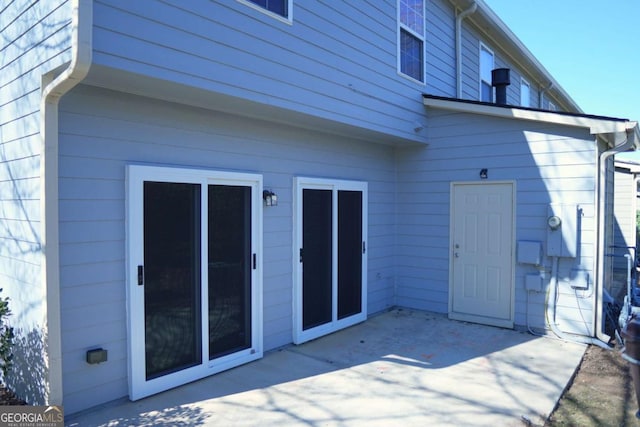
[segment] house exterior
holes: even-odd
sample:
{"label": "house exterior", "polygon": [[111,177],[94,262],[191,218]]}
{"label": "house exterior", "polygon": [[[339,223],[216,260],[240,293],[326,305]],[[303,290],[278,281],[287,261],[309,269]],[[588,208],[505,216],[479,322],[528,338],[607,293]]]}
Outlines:
{"label": "house exterior", "polygon": [[[67,414],[123,397],[137,399],[261,358],[264,352],[292,343],[299,344],[349,326],[394,306],[434,311],[458,319],[543,333],[547,330],[578,340],[603,339],[602,292],[613,271],[612,259],[602,256],[612,237],[614,154],[635,149],[640,142],[637,122],[585,114],[482,0],[375,1],[357,8],[349,2],[223,0],[202,2],[91,0],[12,1],[1,11],[3,71],[0,75],[0,166],[2,295],[10,297],[16,331],[15,368],[6,382],[29,402],[64,404]],[[510,68],[505,105],[497,105],[490,75],[494,68]]]}
{"label": "house exterior", "polygon": [[626,284],[629,272],[626,254],[631,260],[631,271],[635,270],[637,262],[637,234],[638,190],[638,182],[640,171],[640,164],[636,161],[624,158],[615,160],[614,199],[614,212],[615,220],[612,224],[614,228],[612,232],[614,239],[613,246],[610,251],[613,258],[614,279],[612,283],[611,289],[607,288],[612,297],[620,301],[627,291]]}

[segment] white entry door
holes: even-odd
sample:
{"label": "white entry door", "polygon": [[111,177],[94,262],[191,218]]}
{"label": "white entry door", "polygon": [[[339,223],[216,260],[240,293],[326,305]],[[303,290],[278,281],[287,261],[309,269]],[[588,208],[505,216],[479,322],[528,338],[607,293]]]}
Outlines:
{"label": "white entry door", "polygon": [[514,278],[513,274],[514,220],[514,183],[453,183],[452,188],[451,262],[451,274],[449,306],[449,317],[454,319],[504,327],[513,327]]}

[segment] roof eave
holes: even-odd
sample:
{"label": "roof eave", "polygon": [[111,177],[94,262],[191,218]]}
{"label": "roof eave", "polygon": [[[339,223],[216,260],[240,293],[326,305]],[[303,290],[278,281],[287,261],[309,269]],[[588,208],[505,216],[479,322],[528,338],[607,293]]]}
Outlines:
{"label": "roof eave", "polygon": [[640,132],[637,122],[610,117],[588,115],[579,113],[571,113],[557,112],[512,106],[505,106],[480,102],[434,96],[424,94],[423,99],[424,105],[428,107],[466,113],[490,116],[507,119],[513,119],[533,121],[588,129],[591,134],[601,136],[611,144],[618,145],[614,142],[622,137],[626,140],[630,139],[634,150],[640,149]]}

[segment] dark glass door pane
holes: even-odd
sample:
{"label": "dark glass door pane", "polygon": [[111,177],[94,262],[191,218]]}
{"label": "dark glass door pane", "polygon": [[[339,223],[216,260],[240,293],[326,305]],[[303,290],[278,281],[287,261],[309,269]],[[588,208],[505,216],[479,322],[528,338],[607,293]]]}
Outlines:
{"label": "dark glass door pane", "polygon": [[147,380],[181,370],[201,363],[200,262],[200,185],[156,182],[144,182],[144,266],[145,270],[144,293],[145,328],[145,359]]}
{"label": "dark glass door pane", "polygon": [[303,189],[303,284],[302,288],[303,304],[303,330],[327,323],[332,321],[332,190],[324,190]]}
{"label": "dark glass door pane", "polygon": [[251,274],[252,264],[251,241],[251,187],[241,186],[208,185],[208,260],[209,282],[208,286],[209,298],[209,358],[212,359],[233,353],[251,347]]}
{"label": "dark glass door pane", "polygon": [[338,191],[338,198],[338,320],[346,317],[360,313],[362,309],[362,255],[363,251],[362,230],[362,191]]}

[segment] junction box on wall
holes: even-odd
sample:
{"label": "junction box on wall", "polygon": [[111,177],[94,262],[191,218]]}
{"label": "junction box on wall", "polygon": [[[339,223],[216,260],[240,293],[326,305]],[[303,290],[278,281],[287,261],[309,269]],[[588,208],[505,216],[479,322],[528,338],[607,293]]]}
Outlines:
{"label": "junction box on wall", "polygon": [[[517,262],[521,264],[530,264],[540,269],[542,265],[543,261],[542,242],[538,241],[532,241],[522,240],[517,242]],[[542,292],[543,286],[543,278],[542,274],[527,274],[525,277],[525,288],[527,291],[538,292]]]}

